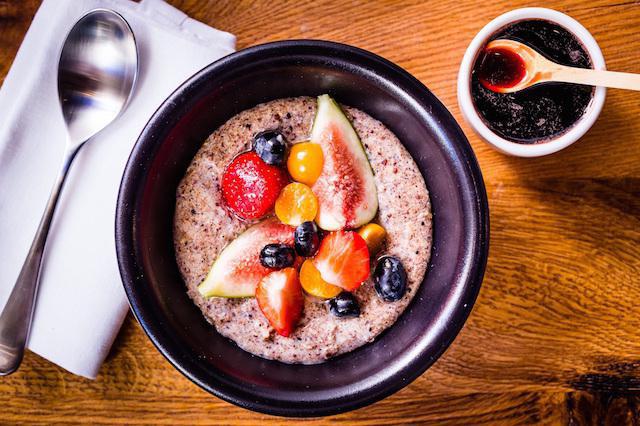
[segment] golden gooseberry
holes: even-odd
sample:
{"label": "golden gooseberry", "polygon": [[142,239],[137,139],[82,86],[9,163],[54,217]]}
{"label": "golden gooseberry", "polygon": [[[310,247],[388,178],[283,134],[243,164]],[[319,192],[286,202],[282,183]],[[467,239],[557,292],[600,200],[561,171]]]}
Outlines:
{"label": "golden gooseberry", "polygon": [[386,231],[381,225],[374,223],[369,223],[361,227],[357,232],[365,241],[371,254],[373,255],[379,251],[382,247],[382,245],[386,237]]}
{"label": "golden gooseberry", "polygon": [[328,283],[322,279],[321,275],[310,259],[306,259],[302,265],[299,277],[300,283],[305,292],[313,296],[325,299],[333,298],[342,292],[341,288]]}
{"label": "golden gooseberry", "polygon": [[289,173],[294,180],[303,183],[307,185],[312,186],[321,174],[323,166],[324,160],[322,149],[319,144],[308,142],[303,142],[292,145],[287,162],[287,166]]}
{"label": "golden gooseberry", "polygon": [[275,205],[275,213],[279,220],[284,223],[291,226],[297,226],[304,222],[314,220],[318,210],[318,201],[315,195],[312,191],[310,187],[302,183],[294,182],[284,187],[277,199]]}

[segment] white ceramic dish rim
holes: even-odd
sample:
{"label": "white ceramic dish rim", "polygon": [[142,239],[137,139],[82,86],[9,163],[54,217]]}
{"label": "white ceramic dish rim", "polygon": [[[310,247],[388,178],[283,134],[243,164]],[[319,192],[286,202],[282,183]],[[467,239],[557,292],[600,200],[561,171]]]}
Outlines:
{"label": "white ceramic dish rim", "polygon": [[478,135],[496,149],[507,154],[523,157],[535,157],[547,155],[561,150],[577,141],[590,129],[597,119],[603,107],[607,90],[603,87],[596,87],[591,101],[582,117],[566,132],[544,143],[527,145],[510,141],[499,136],[488,128],[480,116],[473,103],[471,95],[471,71],[479,51],[484,46],[491,35],[510,23],[528,19],[543,19],[559,24],[575,35],[581,42],[589,54],[595,69],[605,70],[605,62],[600,48],[596,41],[586,28],[574,19],[563,13],[547,8],[532,7],[512,10],[497,17],[484,26],[474,38],[468,47],[461,63],[458,76],[457,89],[458,102],[464,118]]}

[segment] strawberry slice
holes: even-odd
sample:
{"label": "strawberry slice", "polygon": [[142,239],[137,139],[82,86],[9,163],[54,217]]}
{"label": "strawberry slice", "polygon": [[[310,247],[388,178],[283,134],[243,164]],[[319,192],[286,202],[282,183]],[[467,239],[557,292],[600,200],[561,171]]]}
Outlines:
{"label": "strawberry slice", "polygon": [[331,284],[352,292],[359,288],[362,283],[369,277],[370,271],[370,265],[369,252],[366,242],[358,233],[351,231],[339,231],[331,233],[323,239],[317,254],[313,261],[314,265],[320,273],[323,280]]}
{"label": "strawberry slice", "polygon": [[289,267],[269,274],[262,279],[256,289],[256,299],[261,310],[271,325],[277,333],[285,337],[289,336],[302,314],[304,299],[303,293],[298,278],[298,274],[294,268]]}
{"label": "strawberry slice", "polygon": [[241,218],[250,220],[261,218],[274,208],[276,200],[282,189],[287,183],[288,179],[285,171],[281,168],[265,163],[254,151],[243,153],[234,158],[224,172],[222,179],[222,193],[226,203],[232,211]]}

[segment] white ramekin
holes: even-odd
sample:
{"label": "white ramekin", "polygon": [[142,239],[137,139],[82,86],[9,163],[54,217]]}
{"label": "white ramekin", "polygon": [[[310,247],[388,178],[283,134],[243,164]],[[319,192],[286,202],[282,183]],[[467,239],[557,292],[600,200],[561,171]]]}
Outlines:
{"label": "white ramekin", "polygon": [[464,118],[478,135],[496,149],[506,154],[523,157],[536,157],[550,154],[565,148],[580,139],[593,125],[601,112],[605,100],[606,92],[605,87],[596,87],[594,95],[583,116],[566,132],[543,143],[535,144],[521,144],[509,141],[497,135],[484,123],[474,105],[471,94],[471,75],[472,69],[479,52],[485,45],[491,36],[505,26],[514,22],[530,19],[541,19],[550,21],[560,25],[576,36],[586,49],[595,69],[605,70],[605,62],[601,51],[596,41],[586,28],[574,19],[565,14],[551,9],[535,7],[516,9],[501,15],[489,22],[473,39],[465,53],[459,69],[457,88],[458,102]]}

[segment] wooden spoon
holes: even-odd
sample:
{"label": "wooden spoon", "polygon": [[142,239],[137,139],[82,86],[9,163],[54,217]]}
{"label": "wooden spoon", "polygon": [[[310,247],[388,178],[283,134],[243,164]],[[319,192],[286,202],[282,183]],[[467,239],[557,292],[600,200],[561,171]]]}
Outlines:
{"label": "wooden spoon", "polygon": [[562,82],[624,89],[640,91],[640,74],[606,71],[571,67],[558,64],[549,60],[530,47],[514,40],[500,39],[490,42],[486,47],[485,51],[501,52],[508,51],[516,55],[523,62],[519,64],[509,64],[516,67],[525,67],[521,80],[512,81],[505,85],[482,82],[488,89],[501,93],[510,93],[522,90],[536,84],[547,82]]}

